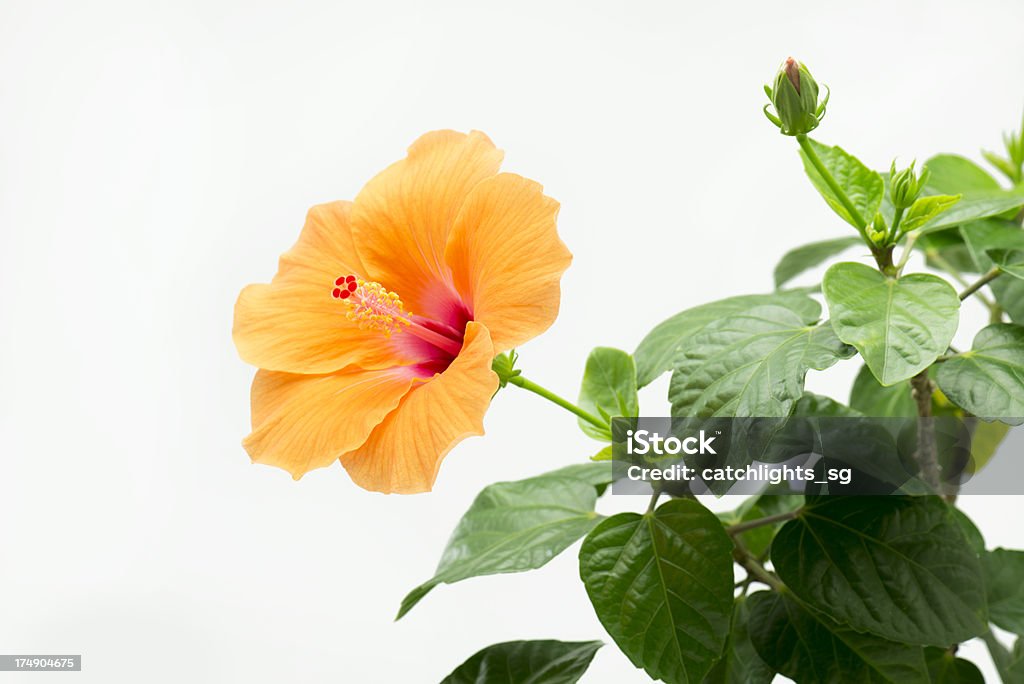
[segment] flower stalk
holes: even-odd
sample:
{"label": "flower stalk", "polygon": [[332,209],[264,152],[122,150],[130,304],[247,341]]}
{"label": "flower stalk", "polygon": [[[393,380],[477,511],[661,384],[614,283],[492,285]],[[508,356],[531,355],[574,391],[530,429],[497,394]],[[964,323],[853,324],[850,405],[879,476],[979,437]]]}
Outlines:
{"label": "flower stalk", "polygon": [[608,429],[608,424],[604,421],[569,401],[519,374],[517,374],[507,379],[508,383],[534,393],[563,408],[584,420],[599,428]]}

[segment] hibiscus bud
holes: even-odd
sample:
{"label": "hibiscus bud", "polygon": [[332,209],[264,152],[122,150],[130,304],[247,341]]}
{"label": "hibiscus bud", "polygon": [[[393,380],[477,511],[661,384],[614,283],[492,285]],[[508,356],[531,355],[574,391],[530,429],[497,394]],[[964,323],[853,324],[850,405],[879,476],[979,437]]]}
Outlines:
{"label": "hibiscus bud", "polygon": [[873,244],[880,247],[885,245],[887,238],[887,226],[884,218],[880,213],[876,213],[874,220],[867,230],[867,235]]}
{"label": "hibiscus bud", "polygon": [[923,167],[919,176],[915,170],[916,160],[907,168],[897,171],[894,159],[890,171],[890,196],[893,206],[897,209],[901,210],[909,208],[921,193],[930,177],[927,167]]}
{"label": "hibiscus bud", "polygon": [[819,87],[806,66],[790,57],[783,64],[776,75],[773,86],[765,86],[765,90],[775,111],[775,115],[769,113],[766,105],[765,112],[769,119],[778,126],[783,134],[793,136],[805,134],[816,128],[824,114],[829,95],[818,103]]}

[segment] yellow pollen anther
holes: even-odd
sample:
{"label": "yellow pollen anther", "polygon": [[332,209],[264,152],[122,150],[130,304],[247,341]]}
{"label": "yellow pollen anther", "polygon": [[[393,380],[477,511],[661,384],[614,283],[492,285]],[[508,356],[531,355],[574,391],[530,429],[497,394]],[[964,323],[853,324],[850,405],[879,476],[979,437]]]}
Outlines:
{"label": "yellow pollen anther", "polygon": [[386,337],[410,324],[409,313],[405,311],[403,303],[397,293],[388,290],[378,282],[356,279],[357,288],[350,296],[343,299],[343,303],[349,310],[346,315],[348,319],[357,323],[361,329],[381,331]]}

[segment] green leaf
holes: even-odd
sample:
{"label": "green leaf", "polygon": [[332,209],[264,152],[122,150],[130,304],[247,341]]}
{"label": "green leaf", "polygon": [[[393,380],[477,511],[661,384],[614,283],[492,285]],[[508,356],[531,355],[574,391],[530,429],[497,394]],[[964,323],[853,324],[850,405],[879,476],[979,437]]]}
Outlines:
{"label": "green leaf", "polygon": [[917,415],[917,410],[910,385],[905,382],[886,387],[879,383],[869,368],[865,365],[861,369],[855,379],[851,391],[850,406],[864,415],[875,417],[913,417]]}
{"label": "green leaf", "polygon": [[991,281],[990,286],[997,302],[1011,319],[1016,323],[1024,325],[1024,281],[1013,278],[1005,278],[1001,277]]}
{"label": "green leaf", "polygon": [[962,195],[932,195],[917,199],[909,209],[900,226],[902,232],[908,232],[918,229],[941,214],[949,210],[960,201]]}
{"label": "green leaf", "polygon": [[998,548],[984,554],[982,558],[988,600],[990,621],[998,627],[1017,634],[1024,633],[1024,562],[1024,552]]}
{"label": "green leaf", "polygon": [[1012,324],[998,323],[983,328],[976,336],[971,350],[957,354],[937,366],[934,375],[938,387],[952,402],[973,414],[989,420],[996,419],[1015,425],[1024,422],[1024,327]]}
{"label": "green leaf", "polygon": [[565,642],[550,640],[512,641],[492,645],[477,652],[442,680],[441,684],[573,684],[579,680],[589,666],[597,650],[603,645],[600,641],[580,642]]}
{"label": "green leaf", "polygon": [[960,301],[955,290],[943,279],[927,274],[911,274],[898,279],[889,278],[863,264],[845,262],[834,265],[826,272],[823,282],[823,290],[832,319],[832,324],[839,339],[856,347],[881,385],[890,386],[912,377],[932,364],[939,355],[944,354],[958,326]]}
{"label": "green leaf", "polygon": [[[830,147],[813,140],[809,140],[813,149],[838,185],[846,194],[858,212],[863,221],[870,222],[878,211],[885,193],[885,186],[881,175],[863,165],[860,161],[837,146]],[[808,158],[805,153],[801,150],[805,170],[812,183],[835,213],[852,225],[858,228],[864,228],[863,224],[859,225]]]}
{"label": "green leaf", "polygon": [[1024,206],[1024,191],[1020,190],[1010,191],[1001,190],[999,191],[963,193],[960,201],[937,217],[929,221],[919,228],[923,233],[930,232],[987,218],[999,216]]}
{"label": "green leaf", "polygon": [[460,521],[446,547],[434,576],[410,592],[403,601],[396,619],[400,619],[438,584],[457,582],[471,577],[501,573],[521,572],[541,567],[591,530],[602,519],[594,510],[598,493],[611,479],[611,467],[605,463],[584,463],[523,480],[493,484],[482,490]]}
{"label": "green leaf", "polygon": [[925,654],[931,684],[984,684],[984,677],[975,665],[967,660],[955,657],[948,649],[934,648],[927,648]]}
{"label": "green leaf", "polygon": [[731,629],[723,656],[703,680],[704,684],[771,684],[776,673],[763,661],[754,648],[749,636],[749,614],[748,603],[744,596],[736,597]]}
{"label": "green leaf", "polygon": [[1020,171],[1019,167],[1009,160],[998,155],[984,150],[980,153],[988,162],[998,169],[1012,181],[1018,179]]}
{"label": "green leaf", "polygon": [[985,251],[987,255],[1002,272],[1015,278],[1024,280],[1024,251],[1020,250],[1011,250],[994,249]]}
{"label": "green leaf", "polygon": [[793,249],[786,253],[778,263],[774,271],[775,288],[779,288],[787,282],[801,273],[822,263],[827,259],[840,253],[854,246],[863,244],[861,238],[857,236],[846,237],[810,243]]}
{"label": "green leaf", "polygon": [[729,633],[733,602],[732,543],[718,519],[696,500],[674,499],[648,514],[622,513],[605,520],[587,536],[580,553],[580,574],[598,617],[615,642],[637,667],[643,667],[652,678],[675,684],[689,684],[701,681],[721,654]]}
{"label": "green leaf", "polygon": [[779,292],[770,294],[736,296],[713,302],[682,311],[659,324],[644,338],[634,353],[638,374],[638,386],[643,387],[671,368],[678,351],[696,334],[712,323],[726,316],[767,304],[773,304],[806,311],[816,312],[821,310],[816,303],[801,292]]}
{"label": "green leaf", "polygon": [[928,185],[937,191],[952,194],[974,191],[989,191],[1002,189],[999,183],[983,169],[973,162],[959,155],[947,154],[940,154],[929,159],[925,164],[930,174]]}
{"label": "green leaf", "polygon": [[780,673],[802,684],[846,684],[850,682],[891,683],[926,682],[928,678],[923,649],[856,632],[806,608],[788,594],[763,591],[753,594],[748,600],[750,607],[750,635],[752,643],[765,662]]}
{"label": "green leaf", "polygon": [[771,547],[772,563],[784,583],[803,601],[853,629],[906,643],[944,647],[985,633],[987,616],[980,562],[945,503],[936,497],[884,497],[823,497],[810,500],[797,517],[781,528]]}
{"label": "green leaf", "polygon": [[[591,414],[612,417],[633,417],[639,414],[636,367],[632,357],[627,353],[617,349],[605,347],[597,347],[590,354],[587,360],[578,402],[579,407]],[[579,426],[588,436],[605,441],[612,441],[610,426],[604,430],[582,419],[578,419]]]}
{"label": "green leaf", "polygon": [[804,417],[862,417],[864,414],[829,397],[809,392],[805,392],[794,408],[793,415]]}
{"label": "green leaf", "polygon": [[1012,222],[995,219],[980,220],[960,227],[959,231],[963,241],[974,262],[977,272],[984,272],[989,270],[994,264],[988,253],[993,250],[1002,250],[1011,251],[1024,249],[1024,232],[1019,225]]}
{"label": "green leaf", "polygon": [[961,510],[951,506],[951,512],[963,535],[974,552],[980,557],[985,553],[985,541],[980,531],[971,519]]}
{"label": "green leaf", "polygon": [[823,370],[852,355],[852,350],[840,342],[828,324],[817,324],[821,306],[809,299],[814,305],[789,308],[777,305],[766,305],[726,317],[709,325],[690,339],[677,358],[669,392],[673,416],[747,416],[784,417],[789,415],[796,401],[803,396],[804,379],[808,370]]}

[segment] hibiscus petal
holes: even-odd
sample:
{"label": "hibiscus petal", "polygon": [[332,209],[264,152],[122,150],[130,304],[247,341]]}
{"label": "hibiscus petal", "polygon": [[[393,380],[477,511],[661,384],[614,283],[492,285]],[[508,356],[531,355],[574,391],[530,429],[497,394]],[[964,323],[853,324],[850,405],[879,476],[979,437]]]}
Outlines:
{"label": "hibiscus petal", "polygon": [[250,285],[243,290],[236,303],[233,333],[234,341],[242,359],[251,364],[269,370],[316,374],[331,372],[352,364],[368,368],[387,368],[411,362],[396,344],[386,343],[379,332],[362,330],[346,318],[347,308],[331,296],[334,280],[340,275],[364,273],[365,269],[353,245],[350,224],[351,203],[338,201],[313,207],[308,213],[305,225],[296,244],[280,258],[278,272],[270,284]]}
{"label": "hibiscus petal", "polygon": [[361,447],[341,456],[341,461],[356,484],[368,490],[390,493],[415,493],[429,491],[432,487],[442,460],[457,443],[470,435],[483,435],[483,416],[497,387],[497,377],[491,369],[494,350],[487,329],[478,323],[469,322],[462,351],[447,369],[422,385],[414,388],[403,398],[397,409],[388,415]]}
{"label": "hibiscus petal", "polygon": [[310,470],[331,465],[342,454],[362,444],[376,427],[396,407],[415,381],[413,374],[403,369],[376,370],[348,369],[338,373],[325,375],[302,375],[261,370],[256,373],[251,392],[253,431],[242,443],[254,462],[285,468],[296,480]]}
{"label": "hibiscus petal", "polygon": [[496,351],[501,352],[519,345],[546,330],[557,317],[560,299],[560,279],[573,257],[557,235],[556,222],[559,204],[544,194],[541,184],[514,174],[504,173],[481,182],[473,189],[455,220],[446,251],[446,260],[452,269],[454,284],[464,300],[470,305],[473,319],[484,324],[490,332]]}
{"label": "hibiscus petal", "polygon": [[466,134],[450,131],[436,131],[422,136],[410,147],[406,158],[390,166],[371,180],[355,199],[352,217],[354,241],[371,279],[398,293],[410,311],[440,321],[461,323],[458,298],[451,289],[449,271],[444,262],[444,252],[452,222],[473,187],[498,172],[503,155],[484,134],[476,131]]}

